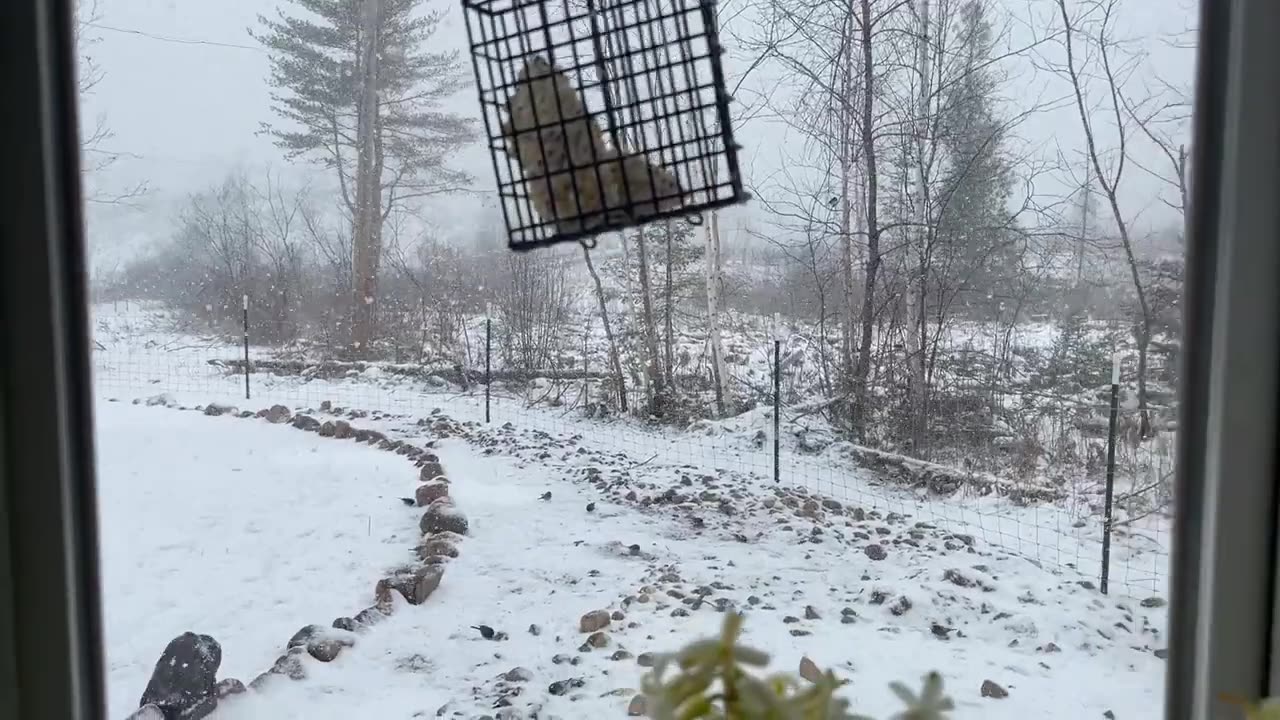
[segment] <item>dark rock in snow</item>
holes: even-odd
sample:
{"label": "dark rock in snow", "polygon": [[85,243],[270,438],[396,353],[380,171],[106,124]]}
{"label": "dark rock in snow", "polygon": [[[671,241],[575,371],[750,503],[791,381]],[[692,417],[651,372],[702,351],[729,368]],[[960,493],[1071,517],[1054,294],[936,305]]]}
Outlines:
{"label": "dark rock in snow", "polygon": [[1009,693],[1006,689],[993,681],[989,680],[984,680],[981,686],[980,691],[982,697],[997,699],[1002,699],[1008,697]]}
{"label": "dark rock in snow", "polygon": [[[216,676],[221,660],[221,647],[211,636],[186,632],[169,642],[156,664],[149,682],[140,699],[139,706],[154,705],[164,712],[165,717],[175,717],[202,706],[210,698],[216,706]],[[191,715],[193,719],[204,715]],[[207,714],[214,708],[209,707]]]}
{"label": "dark rock in snow", "polygon": [[299,414],[293,417],[292,424],[295,428],[307,431],[317,431],[321,427],[321,423],[313,417],[303,414]]}
{"label": "dark rock in snow", "polygon": [[451,502],[446,502],[443,498],[431,504],[423,515],[420,522],[420,530],[424,533],[432,533],[448,531],[464,535],[468,532],[469,525],[466,516],[458,510]]}
{"label": "dark rock in snow", "polygon": [[864,551],[865,555],[872,560],[877,561],[884,560],[887,556],[887,552],[883,546],[878,544],[870,544],[864,547]]}
{"label": "dark rock in snow", "polygon": [[415,497],[418,506],[422,507],[426,507],[436,500],[449,495],[449,487],[448,483],[440,480],[436,480],[421,484],[416,488]]}
{"label": "dark rock in snow", "polygon": [[292,414],[289,408],[283,405],[277,404],[259,412],[259,415],[272,424],[280,424],[288,422],[292,418]]}
{"label": "dark rock in snow", "polygon": [[246,692],[246,688],[243,682],[235,678],[225,678],[216,684],[215,689],[216,696],[220,699],[224,698],[228,696]]}

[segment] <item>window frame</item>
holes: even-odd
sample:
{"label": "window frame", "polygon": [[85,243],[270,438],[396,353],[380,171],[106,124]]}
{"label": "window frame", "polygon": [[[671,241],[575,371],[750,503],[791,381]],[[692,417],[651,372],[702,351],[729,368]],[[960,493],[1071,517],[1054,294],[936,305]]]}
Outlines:
{"label": "window frame", "polygon": [[[1223,692],[1248,697],[1280,692],[1280,635],[1274,622],[1280,598],[1275,471],[1280,380],[1280,212],[1280,98],[1268,71],[1280,65],[1280,4],[1273,0],[1201,1],[1185,310],[1187,339],[1184,347],[1165,718],[1183,720],[1239,716],[1216,699]],[[87,296],[74,79],[73,12],[70,0],[10,0],[0,4],[0,87],[6,88],[7,111],[0,114],[0,138],[7,162],[0,169],[0,403],[0,717],[104,719],[106,706],[98,561]]]}

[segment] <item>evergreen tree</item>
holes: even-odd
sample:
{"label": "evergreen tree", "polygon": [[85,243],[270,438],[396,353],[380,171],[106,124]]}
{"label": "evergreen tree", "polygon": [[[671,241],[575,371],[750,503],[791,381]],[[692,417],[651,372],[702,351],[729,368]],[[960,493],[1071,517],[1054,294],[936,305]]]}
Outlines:
{"label": "evergreen tree", "polygon": [[460,145],[474,140],[475,121],[437,109],[440,102],[468,84],[458,52],[432,52],[428,50],[442,13],[420,11],[422,0],[288,0],[292,8],[306,13],[279,12],[275,19],[259,16],[260,31],[253,35],[270,50],[273,107],[280,121],[263,126],[290,158],[308,158],[334,171],[353,238],[352,346],[364,353],[374,336],[382,223],[397,203],[459,189],[469,178],[447,164]]}
{"label": "evergreen tree", "polygon": [[942,88],[939,116],[939,143],[946,157],[940,185],[939,244],[949,264],[950,286],[956,290],[994,287],[1015,272],[1016,251],[1011,241],[1014,228],[1008,205],[1013,179],[1012,168],[1002,149],[1007,136],[1002,120],[996,115],[995,104],[999,81],[991,67],[994,45],[991,26],[982,0],[968,0],[960,7],[955,42],[962,52],[959,76]]}

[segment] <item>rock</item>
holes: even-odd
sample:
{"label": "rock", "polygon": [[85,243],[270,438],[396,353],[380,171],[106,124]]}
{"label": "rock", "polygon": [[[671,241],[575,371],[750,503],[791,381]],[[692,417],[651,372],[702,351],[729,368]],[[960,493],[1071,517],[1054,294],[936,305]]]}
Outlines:
{"label": "rock", "polygon": [[653,667],[655,663],[655,659],[652,653],[648,652],[642,652],[636,659],[637,664],[641,667]]}
{"label": "rock", "polygon": [[805,618],[809,620],[817,620],[822,618],[819,613],[814,606],[808,604],[805,608]]}
{"label": "rock", "polygon": [[419,524],[420,530],[424,533],[434,533],[448,531],[464,535],[468,533],[469,524],[465,515],[450,502],[446,502],[444,498],[429,505]]}
{"label": "rock", "polygon": [[334,437],[336,429],[335,424],[331,421],[326,421],[321,424],[318,430],[318,434],[323,437]]}
{"label": "rock", "polygon": [[209,698],[213,698],[216,704],[216,676],[221,660],[221,647],[211,636],[186,632],[169,642],[155,666],[151,677],[139,701],[140,708],[149,704],[158,707],[166,717],[176,717],[201,705]]}
{"label": "rock", "polygon": [[1153,653],[1157,658],[1162,659],[1167,659],[1169,652],[1167,648],[1163,648],[1154,650]]}
{"label": "rock", "polygon": [[354,639],[348,635],[322,629],[322,634],[312,639],[306,646],[307,651],[312,657],[321,662],[330,662],[336,658],[343,648],[354,645]]}
{"label": "rock", "polygon": [[167,720],[164,712],[157,706],[153,704],[145,704],[124,719],[127,720]]}
{"label": "rock", "polygon": [[354,620],[357,625],[357,631],[367,628],[380,623],[390,614],[375,606],[364,609],[355,615]]}
{"label": "rock", "polygon": [[1009,693],[1006,689],[993,681],[989,680],[984,680],[980,688],[981,696],[996,699],[1002,699],[1008,697]]}
{"label": "rock", "polygon": [[608,627],[610,625],[611,617],[609,611],[601,609],[588,612],[581,617],[579,626],[580,632],[587,633],[593,633]]}
{"label": "rock", "polygon": [[260,411],[259,415],[272,424],[282,424],[290,421],[292,414],[288,407],[280,404],[276,404],[268,408]]}
{"label": "rock", "polygon": [[812,683],[816,683],[820,680],[822,673],[814,662],[806,656],[803,655],[799,663],[798,673],[804,679]]}
{"label": "rock", "polygon": [[178,404],[175,398],[168,393],[162,393],[145,398],[145,406],[158,406],[173,407]]}
{"label": "rock", "polygon": [[286,654],[278,657],[268,674],[283,675],[294,680],[301,680],[306,678],[307,673],[302,661],[302,656],[307,651],[301,647],[295,647]]}
{"label": "rock", "polygon": [[503,679],[512,682],[527,682],[533,680],[533,675],[532,671],[524,667],[518,666],[510,670],[503,674]]}
{"label": "rock", "polygon": [[625,614],[620,610],[615,610],[611,615],[611,619],[614,621],[621,621],[625,620]]}
{"label": "rock", "polygon": [[354,437],[354,430],[350,424],[350,423],[344,420],[338,420],[334,422],[334,428],[333,437],[336,439],[348,439]]}
{"label": "rock", "polygon": [[627,712],[628,716],[636,717],[646,715],[647,711],[647,702],[644,695],[638,694],[631,699],[628,705]]}
{"label": "rock", "polygon": [[876,544],[869,544],[864,547],[864,552],[867,557],[874,561],[878,561],[886,559],[887,555],[887,551],[882,545]]}
{"label": "rock", "polygon": [[528,631],[530,635],[535,636],[541,636],[541,628],[536,624],[529,624]]}
{"label": "rock", "polygon": [[235,407],[217,403],[209,403],[203,411],[206,416],[219,416],[229,414],[234,414],[238,411]]}
{"label": "rock", "polygon": [[943,579],[957,586],[966,588],[975,586],[975,582],[971,579],[965,576],[955,569],[947,569],[943,575]]}
{"label": "rock", "polygon": [[624,649],[619,649],[612,653],[609,659],[616,661],[631,659],[634,656],[630,652]]}
{"label": "rock", "polygon": [[899,596],[890,606],[890,612],[896,616],[902,616],[912,608],[912,603],[908,597],[904,596]]}
{"label": "rock", "polygon": [[424,507],[428,506],[433,502],[438,499],[449,496],[449,484],[437,480],[418,485],[415,491],[415,496],[416,502],[419,507]]}
{"label": "rock", "polygon": [[428,482],[440,478],[445,477],[445,471],[441,464],[437,461],[427,461],[420,470],[419,477],[420,482]]}
{"label": "rock", "polygon": [[430,537],[422,541],[415,548],[415,552],[421,560],[428,561],[429,558],[436,557],[440,557],[455,558],[459,556],[459,551],[455,545],[447,539],[443,537]]}
{"label": "rock", "polygon": [[357,630],[358,624],[353,618],[343,616],[335,619],[332,623],[332,627],[338,629],[353,632]]}
{"label": "rock", "polygon": [[1164,599],[1157,596],[1154,596],[1143,599],[1140,603],[1143,608],[1159,608],[1165,606],[1168,602]]}
{"label": "rock", "polygon": [[383,598],[388,588],[398,591],[412,606],[424,603],[440,584],[444,571],[443,565],[429,564],[418,567],[403,569],[390,576],[380,580],[375,588],[375,597]]}
{"label": "rock", "polygon": [[580,678],[570,678],[570,679],[553,682],[548,687],[548,692],[553,695],[563,695],[567,694],[569,690],[581,688],[585,685],[585,681]]}
{"label": "rock", "polygon": [[316,431],[321,427],[321,423],[311,416],[303,414],[299,414],[294,416],[291,424],[298,429],[308,431]]}
{"label": "rock", "polygon": [[329,412],[333,409],[332,401],[328,400],[325,400],[320,403],[320,411],[325,412]]}
{"label": "rock", "polygon": [[596,631],[589,636],[587,640],[587,644],[594,648],[603,648],[609,645],[609,639],[607,634],[602,631]]}
{"label": "rock", "polygon": [[216,684],[215,689],[216,696],[220,699],[224,698],[228,696],[246,692],[246,687],[240,680],[233,678],[225,678]]}

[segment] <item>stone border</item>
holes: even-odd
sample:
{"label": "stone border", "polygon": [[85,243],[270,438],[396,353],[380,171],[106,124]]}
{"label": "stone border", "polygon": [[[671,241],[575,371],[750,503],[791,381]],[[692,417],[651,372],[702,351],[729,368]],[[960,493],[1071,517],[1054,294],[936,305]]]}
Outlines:
{"label": "stone border", "polygon": [[[307,676],[304,655],[320,662],[331,662],[346,648],[354,645],[357,637],[396,612],[402,601],[415,606],[426,602],[441,583],[448,560],[459,556],[458,544],[468,534],[469,522],[451,497],[449,479],[437,455],[427,450],[435,444],[429,440],[423,448],[401,440],[391,440],[379,431],[355,427],[346,419],[321,421],[307,413],[294,414],[287,406],[277,404],[254,412],[216,403],[188,408],[177,405],[168,394],[136,399],[132,403],[192,410],[208,415],[264,420],[272,424],[284,424],[328,438],[349,439],[409,458],[419,468],[418,485],[412,498],[403,500],[425,510],[418,524],[422,534],[413,551],[418,561],[399,566],[373,584],[373,604],[351,615],[335,618],[329,626],[310,624],[302,627],[285,644],[286,651],[275,662],[246,685],[235,677],[214,682],[221,649],[208,677],[199,681],[200,692],[181,694],[156,686],[160,667],[169,665],[169,647],[157,663],[157,671],[142,698],[140,706],[127,720],[172,717],[195,720],[215,711],[218,701],[266,686],[280,676],[299,681]],[[344,409],[324,400],[319,411],[341,416]],[[352,410],[347,414],[353,419],[366,416],[363,412]]]}

